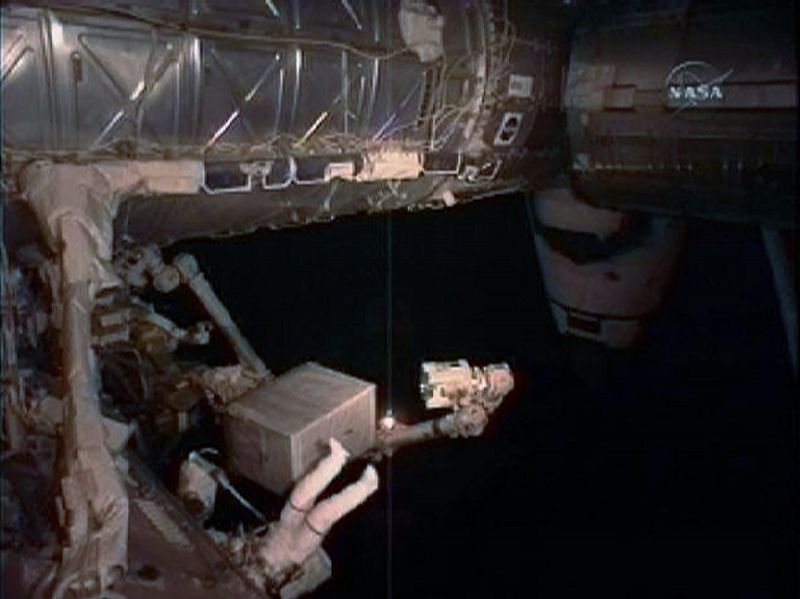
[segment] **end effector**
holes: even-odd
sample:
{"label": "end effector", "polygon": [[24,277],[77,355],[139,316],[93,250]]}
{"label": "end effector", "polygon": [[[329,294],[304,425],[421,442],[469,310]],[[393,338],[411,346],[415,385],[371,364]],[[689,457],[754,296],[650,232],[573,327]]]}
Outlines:
{"label": "end effector", "polygon": [[426,362],[422,364],[421,394],[427,409],[450,409],[451,413],[437,419],[423,422],[412,426],[407,426],[397,422],[389,415],[380,421],[378,435],[380,452],[389,454],[398,447],[440,437],[472,437],[480,435],[488,422],[489,417],[499,406],[514,386],[514,379],[509,366],[504,363],[490,365],[483,367],[472,367],[465,359],[453,362]]}
{"label": "end effector", "polygon": [[428,409],[449,408],[456,410],[472,405],[480,405],[490,413],[499,406],[503,399],[514,387],[514,380],[509,366],[505,363],[495,364],[484,367],[471,367],[465,359],[451,362],[423,362],[420,387],[421,395]]}

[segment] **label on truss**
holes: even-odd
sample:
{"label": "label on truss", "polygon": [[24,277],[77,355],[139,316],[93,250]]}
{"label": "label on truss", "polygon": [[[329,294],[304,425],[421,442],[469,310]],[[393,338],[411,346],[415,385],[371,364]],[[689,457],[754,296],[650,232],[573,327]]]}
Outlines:
{"label": "label on truss", "polygon": [[533,86],[534,80],[532,76],[516,74],[511,74],[509,78],[508,97],[527,98],[531,98],[533,91]]}

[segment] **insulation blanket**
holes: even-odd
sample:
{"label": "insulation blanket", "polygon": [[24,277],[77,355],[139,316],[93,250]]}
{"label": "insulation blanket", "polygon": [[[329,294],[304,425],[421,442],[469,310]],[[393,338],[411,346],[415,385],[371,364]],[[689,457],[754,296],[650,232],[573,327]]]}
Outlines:
{"label": "insulation blanket", "polygon": [[120,162],[78,165],[35,162],[21,174],[21,184],[25,198],[35,213],[46,242],[60,258],[61,299],[63,304],[63,320],[61,329],[62,357],[66,396],[63,404],[62,493],[58,503],[68,542],[63,551],[53,595],[62,594],[69,587],[77,586],[89,591],[106,589],[127,568],[128,498],[106,441],[113,439],[116,447],[126,435],[108,435],[98,408],[98,375],[91,343],[91,315],[97,293],[119,284],[111,266],[113,247],[113,221],[120,203],[127,196],[138,194],[190,193],[198,190],[203,179],[203,164],[198,162]]}

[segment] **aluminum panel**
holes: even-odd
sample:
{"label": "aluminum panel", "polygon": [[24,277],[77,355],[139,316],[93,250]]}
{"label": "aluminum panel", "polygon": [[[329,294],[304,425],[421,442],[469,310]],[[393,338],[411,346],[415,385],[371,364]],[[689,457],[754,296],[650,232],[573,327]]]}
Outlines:
{"label": "aluminum panel", "polygon": [[67,28],[71,49],[69,53],[70,75],[68,86],[74,108],[74,117],[71,121],[70,138],[73,146],[95,148],[125,140],[149,144],[175,145],[179,143],[180,99],[180,83],[179,52],[182,40],[176,36],[165,36],[153,30],[94,28],[76,26]]}
{"label": "aluminum panel", "polygon": [[307,50],[303,55],[298,84],[297,103],[292,113],[294,118],[290,128],[293,133],[301,136],[309,132],[311,128],[319,119],[323,119],[316,131],[321,132],[342,133],[345,94],[349,87],[349,81],[343,81],[343,72],[342,55],[346,61],[346,54],[312,50]]}
{"label": "aluminum panel", "polygon": [[41,32],[43,25],[39,11],[21,10],[9,15],[2,15],[2,79],[1,90],[3,147],[32,149],[52,147],[52,117],[49,105],[49,92],[53,87],[48,84],[46,59]]}
{"label": "aluminum panel", "polygon": [[433,69],[422,69],[419,64],[405,60],[396,60],[389,62],[381,62],[376,69],[377,80],[375,84],[375,92],[374,105],[370,111],[368,136],[375,140],[419,139],[425,137],[427,123],[420,121],[423,110],[423,100],[426,94],[427,76]]}
{"label": "aluminum panel", "polygon": [[296,141],[304,136],[337,139],[343,135],[366,142],[374,140],[423,139],[428,122],[421,120],[428,73],[439,67],[421,64],[410,54],[388,56],[392,49],[377,44],[396,28],[396,5],[389,10],[381,0],[330,1],[322,11],[319,3],[286,0],[261,6],[241,1],[225,9],[215,0],[195,0],[188,9],[191,23],[218,16],[225,29],[238,16],[249,16],[238,25],[267,26],[272,18],[275,34],[233,34],[205,29],[182,32],[173,26],[186,20],[177,11],[171,23],[103,14],[100,7],[52,10],[14,7],[4,13],[3,81],[5,146],[50,151],[95,151],[122,147],[152,155],[188,145],[199,151],[216,151],[233,144],[245,147],[274,144],[279,134]]}
{"label": "aluminum panel", "polygon": [[202,59],[202,79],[199,101],[202,108],[196,128],[199,138],[193,141],[201,143],[206,150],[219,143],[262,143],[280,131],[283,100],[285,93],[286,53],[276,45],[242,46],[227,41],[221,42],[202,40],[200,44]]}
{"label": "aluminum panel", "polygon": [[255,23],[270,28],[285,29],[289,20],[291,0],[191,0],[191,16],[193,21],[202,21],[206,19],[212,19],[217,20],[222,16],[227,19],[249,25]]}
{"label": "aluminum panel", "polygon": [[306,32],[313,35],[333,35],[333,39],[357,43],[369,43],[376,40],[376,34],[379,30],[381,13],[373,9],[373,2],[366,0],[293,0],[293,29],[297,32]]}

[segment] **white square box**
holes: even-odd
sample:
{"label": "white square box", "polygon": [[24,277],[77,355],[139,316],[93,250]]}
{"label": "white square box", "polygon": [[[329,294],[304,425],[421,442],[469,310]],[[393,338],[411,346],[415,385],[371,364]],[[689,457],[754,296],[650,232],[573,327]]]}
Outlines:
{"label": "white square box", "polygon": [[283,494],[323,456],[327,455],[329,437],[335,437],[355,457],[375,445],[375,385],[310,362],[300,366],[265,384],[229,405],[224,420],[225,441],[229,468],[276,493]]}

